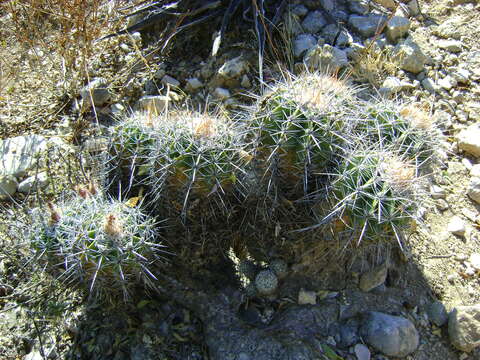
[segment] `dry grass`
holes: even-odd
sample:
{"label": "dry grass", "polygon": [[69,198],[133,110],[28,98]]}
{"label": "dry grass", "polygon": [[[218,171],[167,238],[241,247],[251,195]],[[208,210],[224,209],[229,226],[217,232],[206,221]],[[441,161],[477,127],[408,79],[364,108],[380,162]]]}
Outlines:
{"label": "dry grass", "polygon": [[8,0],[0,3],[0,40],[0,114],[0,139],[51,127],[60,120],[60,115],[64,113],[71,99],[78,95],[78,90],[88,81],[93,61],[101,56],[106,44],[95,42],[100,36],[110,31],[112,25],[113,9],[116,3],[103,0]]}
{"label": "dry grass", "polygon": [[106,6],[107,0],[24,0],[20,1],[8,1],[1,5],[11,25],[7,29],[7,37],[19,44],[33,56],[43,57],[42,55],[56,54],[62,58],[62,65],[65,77],[76,77],[80,81],[86,74],[87,62],[94,52],[94,42],[108,27],[111,12]]}
{"label": "dry grass", "polygon": [[351,69],[351,75],[355,80],[368,83],[376,88],[380,88],[384,80],[389,76],[394,76],[399,69],[395,62],[392,54],[388,51],[379,49],[375,46],[372,46],[365,49],[364,51],[354,63]]}

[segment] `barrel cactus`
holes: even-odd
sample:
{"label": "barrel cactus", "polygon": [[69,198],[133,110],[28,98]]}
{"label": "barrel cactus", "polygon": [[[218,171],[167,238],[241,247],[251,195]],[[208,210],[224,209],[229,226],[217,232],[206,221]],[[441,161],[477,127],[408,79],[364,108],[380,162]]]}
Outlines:
{"label": "barrel cactus", "polygon": [[286,183],[288,187],[301,186],[305,192],[309,190],[306,185],[312,174],[323,172],[331,163],[332,159],[337,153],[341,153],[346,141],[344,134],[349,124],[348,119],[353,108],[355,90],[344,82],[326,75],[311,73],[274,86],[264,95],[260,97],[251,112],[247,126],[252,152],[263,173],[263,178],[270,184]]}
{"label": "barrel cactus", "polygon": [[148,159],[154,143],[155,126],[153,117],[145,113],[133,113],[128,117],[118,122],[112,129],[108,152],[107,168],[111,182],[123,184],[124,188],[129,188],[134,184],[141,183],[140,179],[148,173]]}
{"label": "barrel cactus", "polygon": [[280,258],[277,258],[272,260],[269,264],[269,268],[273,271],[280,280],[284,279],[287,276],[288,272],[288,265],[284,260]]}
{"label": "barrel cactus", "polygon": [[154,288],[156,278],[151,269],[154,262],[162,261],[163,246],[158,238],[155,221],[141,212],[138,208],[129,206],[122,202],[105,198],[100,195],[76,196],[56,205],[49,203],[46,216],[40,212],[35,214],[29,237],[32,248],[41,261],[45,262],[47,268],[69,283],[77,284],[87,288],[91,296],[113,298],[123,293],[125,300],[133,286],[141,284]]}
{"label": "barrel cactus", "polygon": [[364,239],[372,239],[376,241],[393,237],[398,238],[398,234],[410,224],[415,215],[415,211],[421,191],[420,180],[417,176],[417,168],[415,164],[393,152],[371,149],[361,150],[357,149],[344,159],[338,169],[337,179],[332,183],[332,191],[335,201],[333,213],[337,214],[342,220],[356,235],[358,244]]}
{"label": "barrel cactus", "polygon": [[172,209],[177,210],[186,216],[189,206],[195,201],[206,202],[210,204],[217,204],[221,208],[225,207],[229,197],[235,195],[240,187],[243,174],[243,166],[248,160],[248,156],[243,149],[234,128],[234,124],[228,120],[204,114],[185,111],[175,111],[166,116],[158,127],[154,145],[150,154],[151,161],[147,183],[156,203],[162,202]]}
{"label": "barrel cactus", "polygon": [[382,100],[380,101],[371,101],[362,104],[358,111],[360,115],[357,125],[357,134],[362,142],[366,140],[374,144],[379,144],[382,146],[392,146],[398,149],[398,151],[420,164],[431,159],[435,153],[435,147],[438,146],[438,135],[431,119],[424,110],[422,110],[419,104],[402,105],[388,100]]}
{"label": "barrel cactus", "polygon": [[263,270],[258,273],[255,279],[255,284],[258,294],[262,296],[269,296],[274,294],[277,289],[278,285],[278,279],[274,272],[268,269],[267,270]]}

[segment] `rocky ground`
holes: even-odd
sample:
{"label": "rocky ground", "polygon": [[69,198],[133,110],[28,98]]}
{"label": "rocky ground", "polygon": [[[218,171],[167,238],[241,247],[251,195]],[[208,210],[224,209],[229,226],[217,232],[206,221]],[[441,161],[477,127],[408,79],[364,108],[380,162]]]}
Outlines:
{"label": "rocky ground", "polygon": [[[396,246],[383,251],[363,253],[347,262],[317,257],[315,250],[298,247],[285,259],[289,268],[284,276],[275,271],[274,296],[247,299],[238,281],[221,281],[211,274],[228,266],[222,259],[199,274],[186,276],[195,295],[174,281],[168,281],[172,290],[151,295],[140,290],[128,304],[102,304],[86,301],[83,295],[31,264],[29,248],[20,237],[24,209],[35,207],[88,177],[80,163],[88,168],[90,155],[103,152],[109,126],[133,109],[159,113],[170,107],[187,107],[204,110],[216,107],[231,113],[252,101],[246,93],[259,93],[257,54],[252,35],[241,26],[234,27],[218,56],[212,58],[210,33],[196,31],[189,42],[179,36],[177,46],[162,54],[156,50],[155,29],[116,37],[92,44],[94,50],[88,63],[88,81],[78,85],[79,80],[65,75],[59,54],[17,44],[6,8],[2,13],[4,42],[0,50],[0,75],[0,194],[2,205],[0,268],[0,355],[6,359],[74,358],[79,359],[378,359],[480,359],[480,81],[480,4],[455,0],[400,3],[389,0],[375,2],[322,0],[318,1],[293,1],[284,19],[283,40],[277,39],[274,47],[283,66],[274,63],[268,55],[263,72],[266,85],[282,78],[282,69],[339,72],[350,81],[364,87],[363,96],[376,95],[415,103],[427,110],[443,135],[441,161],[428,178],[430,195],[421,208],[421,220],[399,250]],[[206,279],[222,284],[209,292],[205,290]],[[112,32],[113,28],[105,28],[102,35]],[[204,256],[200,245],[195,251]]]}

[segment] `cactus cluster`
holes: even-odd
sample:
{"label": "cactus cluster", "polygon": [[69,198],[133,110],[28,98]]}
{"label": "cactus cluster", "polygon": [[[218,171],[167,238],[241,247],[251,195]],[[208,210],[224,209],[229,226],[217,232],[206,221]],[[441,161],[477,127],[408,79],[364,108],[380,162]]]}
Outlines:
{"label": "cactus cluster", "polygon": [[[113,127],[108,166],[111,181],[119,180],[129,190],[133,185],[143,188],[148,211],[172,221],[189,219],[188,224],[207,225],[212,216],[219,219],[212,228],[229,225],[224,216],[234,217],[239,231],[250,226],[261,226],[255,213],[262,210],[258,197],[262,198],[269,211],[277,206],[279,197],[290,206],[282,208],[282,216],[292,223],[289,211],[300,212],[303,223],[292,226],[303,226],[313,213],[316,223],[310,229],[342,223],[335,231],[347,231],[356,237],[358,244],[364,239],[381,239],[395,237],[410,223],[421,195],[420,176],[427,161],[433,157],[438,142],[430,119],[416,106],[406,106],[384,100],[361,100],[353,87],[342,81],[321,74],[307,74],[283,83],[276,84],[235,122],[220,116],[178,110],[157,116],[135,114]],[[30,237],[32,245],[40,258],[46,260],[49,266],[62,271],[64,278],[84,284],[95,294],[120,290],[125,294],[140,280],[152,287],[155,277],[149,265],[160,258],[162,247],[156,231],[158,227],[150,217],[120,201],[108,199],[90,187],[77,189],[78,195],[57,205],[50,204],[48,217],[38,216]],[[241,262],[239,270],[250,282],[249,289],[265,296],[272,294],[288,270],[284,260],[273,260],[267,270],[247,261]],[[285,228],[281,218],[265,216],[265,224],[269,229]]]}
{"label": "cactus cluster", "polygon": [[47,268],[55,273],[60,273],[60,277],[66,282],[79,284],[88,289],[92,297],[114,296],[123,293],[124,297],[128,296],[132,287],[141,283],[154,289],[155,276],[150,269],[153,262],[161,260],[164,247],[159,240],[157,230],[158,226],[153,219],[142,213],[138,208],[129,206],[118,200],[107,199],[99,194],[94,194],[86,188],[81,188],[77,195],[56,205],[49,203],[45,213],[38,212],[34,217],[35,222],[29,235],[31,245],[40,260],[46,263]]}
{"label": "cactus cluster", "polygon": [[128,167],[128,174],[146,188],[146,196],[156,209],[172,218],[179,216],[183,219],[195,212],[204,219],[221,208],[221,215],[231,214],[232,202],[239,209],[251,207],[252,203],[244,199],[262,199],[263,203],[254,200],[255,213],[265,210],[267,222],[282,199],[290,203],[304,199],[318,199],[329,204],[330,210],[320,217],[339,219],[349,228],[361,229],[360,239],[395,232],[412,217],[419,192],[419,186],[412,186],[427,161],[433,157],[437,140],[434,128],[428,116],[416,105],[402,105],[393,101],[373,99],[367,101],[359,98],[357,89],[345,82],[329,76],[316,73],[308,73],[271,86],[235,123],[222,117],[188,111],[175,111],[153,118],[146,115],[136,114],[115,128],[111,154],[120,168]]}
{"label": "cactus cluster", "polygon": [[256,264],[251,260],[246,259],[241,261],[238,265],[238,272],[249,280],[245,288],[246,295],[250,297],[261,296],[267,297],[273,295],[277,290],[279,281],[285,278],[288,272],[288,264],[282,259],[278,258],[270,261],[266,268]]}

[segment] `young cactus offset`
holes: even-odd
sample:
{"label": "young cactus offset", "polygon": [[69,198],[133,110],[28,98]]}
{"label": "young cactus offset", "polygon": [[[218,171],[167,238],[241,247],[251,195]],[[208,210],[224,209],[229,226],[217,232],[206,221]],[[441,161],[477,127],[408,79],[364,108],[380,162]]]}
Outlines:
{"label": "young cactus offset", "polygon": [[246,153],[243,149],[232,123],[227,120],[203,114],[184,111],[172,112],[164,118],[158,128],[154,146],[150,156],[152,160],[148,180],[148,184],[157,204],[163,202],[158,200],[167,200],[168,206],[186,215],[191,204],[195,201],[215,203],[225,208],[229,196],[233,196],[241,183],[243,175],[243,167],[248,160]]}
{"label": "young cactus offset", "polygon": [[332,159],[337,153],[341,153],[346,140],[343,135],[346,131],[349,122],[350,110],[354,108],[354,89],[345,83],[332,77],[313,73],[304,75],[285,83],[281,83],[271,88],[270,92],[259,98],[253,110],[252,118],[248,124],[248,133],[256,160],[262,170],[264,179],[270,184],[277,184],[286,183],[290,188],[300,184],[306,192],[306,185],[309,178],[313,173],[325,172],[325,168],[331,164]]}
{"label": "young cactus offset", "polygon": [[415,210],[421,190],[417,176],[417,169],[414,164],[402,158],[396,153],[372,149],[362,150],[357,150],[348,155],[339,167],[337,178],[332,185],[336,203],[333,210],[342,220],[358,237],[357,245],[364,239],[371,239],[376,241],[393,237],[399,239],[399,231],[407,227],[415,216]]}
{"label": "young cactus offset", "polygon": [[119,201],[107,200],[100,196],[91,195],[84,197],[77,196],[58,205],[49,204],[49,213],[45,218],[37,214],[30,236],[32,247],[40,258],[46,262],[48,268],[57,273],[60,271],[62,278],[69,282],[81,284],[89,289],[91,296],[115,297],[121,292],[126,299],[132,287],[141,283],[154,289],[156,279],[150,268],[155,261],[159,261],[164,246],[159,242],[154,221],[135,207],[130,207]]}

